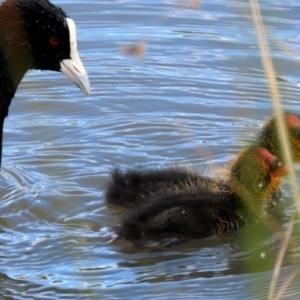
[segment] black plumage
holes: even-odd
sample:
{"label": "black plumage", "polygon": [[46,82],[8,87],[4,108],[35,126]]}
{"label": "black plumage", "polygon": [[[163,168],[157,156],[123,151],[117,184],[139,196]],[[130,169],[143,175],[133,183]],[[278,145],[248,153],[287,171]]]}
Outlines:
{"label": "black plumage", "polygon": [[[47,0],[6,0],[0,4],[0,144],[0,163],[2,156],[2,140],[4,119],[8,115],[8,111],[11,101],[14,96],[19,84],[26,72],[30,69],[51,70],[65,73],[74,83],[78,85],[83,82],[82,86],[85,86],[85,92],[89,93],[89,85],[87,76],[78,56],[76,48],[75,24],[73,27],[73,21],[68,21],[66,14],[62,9],[56,6]],[[67,61],[70,67],[68,71],[62,68],[62,62]],[[70,61],[74,61],[74,67],[72,68]]]}
{"label": "black plumage", "polygon": [[[146,245],[155,241],[160,244],[167,244],[193,238],[203,238],[211,235],[230,231],[260,219],[265,213],[265,208],[268,204],[270,194],[274,193],[278,187],[281,178],[287,171],[284,165],[266,149],[261,147],[251,146],[240,153],[232,165],[228,177],[210,177],[194,173],[189,173],[186,169],[181,173],[171,169],[137,172],[133,174],[139,179],[133,183],[127,183],[127,187],[131,193],[126,192],[126,198],[118,198],[122,206],[129,207],[129,212],[122,217],[121,224],[117,230],[118,236],[136,243]],[[134,195],[133,201],[130,201],[130,195]],[[131,180],[133,171],[129,173]],[[122,181],[124,186],[124,177]]]}

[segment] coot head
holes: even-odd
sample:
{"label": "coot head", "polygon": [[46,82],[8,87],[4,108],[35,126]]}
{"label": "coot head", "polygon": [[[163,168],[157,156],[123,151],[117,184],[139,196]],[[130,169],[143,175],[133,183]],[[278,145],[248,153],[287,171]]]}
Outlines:
{"label": "coot head", "polygon": [[240,154],[237,160],[233,165],[231,169],[231,179],[233,184],[233,188],[238,195],[246,201],[252,202],[263,201],[263,205],[269,205],[268,201],[270,196],[275,192],[279,185],[282,176],[286,175],[288,171],[284,164],[267,149],[262,147],[250,146]]}
{"label": "coot head", "polygon": [[74,21],[68,17],[64,11],[47,0],[6,0],[0,3],[0,164],[2,155],[2,143],[3,123],[5,118],[8,114],[9,106],[19,84],[26,72],[30,69],[51,70],[63,73],[86,94],[90,94],[90,86],[88,77],[77,52],[76,29]]}
{"label": "coot head", "polygon": [[25,45],[31,50],[32,58],[29,62],[28,68],[46,70],[61,71],[77,85],[84,93],[89,94],[90,90],[89,81],[85,70],[82,64],[77,51],[76,28],[74,21],[68,17],[64,11],[47,0],[16,0],[16,6],[19,12],[19,19],[26,32],[26,40]]}
{"label": "coot head", "polygon": [[[276,120],[273,116],[265,125],[257,140],[257,145],[263,147],[267,149],[278,158],[283,161],[284,157],[282,150],[281,143],[279,137]],[[300,116],[290,113],[284,113],[284,119],[286,124],[288,140],[291,148],[291,152],[292,158],[296,161],[300,161]]]}

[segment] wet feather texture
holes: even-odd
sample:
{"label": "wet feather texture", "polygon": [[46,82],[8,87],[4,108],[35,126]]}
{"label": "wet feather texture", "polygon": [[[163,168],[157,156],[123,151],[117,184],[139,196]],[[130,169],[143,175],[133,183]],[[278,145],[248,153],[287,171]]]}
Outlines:
{"label": "wet feather texture", "polygon": [[[265,208],[276,205],[281,196],[279,185],[282,177],[288,173],[283,161],[272,154],[282,157],[274,118],[270,118],[251,145],[240,152],[237,156],[228,166],[227,178],[219,177],[213,175],[209,177],[203,175],[202,171],[194,172],[185,168],[176,168],[148,170],[129,170],[124,173],[117,169],[112,174],[112,179],[107,187],[106,196],[106,202],[126,207],[133,210],[123,217],[120,226],[117,230],[119,237],[135,242],[153,245],[153,240],[165,245],[169,244],[166,238],[170,238],[170,243],[174,243],[174,238],[180,241],[191,238],[201,238],[230,231],[251,223],[255,220],[260,220],[265,213]],[[299,160],[300,146],[300,117],[286,112],[285,119],[288,128],[289,138],[294,159]]]}

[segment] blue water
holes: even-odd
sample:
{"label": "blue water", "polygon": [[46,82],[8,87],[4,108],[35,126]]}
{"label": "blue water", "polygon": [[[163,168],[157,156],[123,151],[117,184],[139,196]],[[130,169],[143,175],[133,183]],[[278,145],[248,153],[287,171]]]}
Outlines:
{"label": "blue water", "polygon": [[[207,164],[224,164],[258,133],[264,121],[273,111],[259,52],[255,30],[249,15],[248,1],[203,1],[200,8],[182,9],[176,0],[135,0],[97,1],[57,0],[53,3],[60,5],[77,24],[79,52],[91,80],[92,96],[86,97],[60,73],[30,71],[23,80],[13,101],[5,125],[3,164],[1,172],[0,233],[1,254],[0,263],[0,296],[4,299],[168,299],[238,299],[267,299],[275,258],[280,246],[280,233],[263,230],[259,224],[217,237],[194,241],[157,252],[146,249],[136,249],[124,241],[111,242],[122,210],[106,205],[103,195],[110,171],[117,166],[125,169],[132,166],[161,167],[174,163],[189,163],[201,168]],[[266,1],[260,1],[271,53],[276,70],[283,106],[287,110],[299,113],[300,2],[296,1]],[[294,242],[285,258],[278,284],[279,288],[299,265],[299,227],[293,233]],[[293,204],[290,194],[288,180],[283,183],[283,201],[277,210],[284,212],[279,221],[287,228]],[[122,45],[133,44],[140,40],[146,41],[146,52],[141,60],[121,52]],[[283,299],[296,299],[300,296],[298,276],[288,287]],[[261,233],[260,237],[253,239],[254,233]]]}

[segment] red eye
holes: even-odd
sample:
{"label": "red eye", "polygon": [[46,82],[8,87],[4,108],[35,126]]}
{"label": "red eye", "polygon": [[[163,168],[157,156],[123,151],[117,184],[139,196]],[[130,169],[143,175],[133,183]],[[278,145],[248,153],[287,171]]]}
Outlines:
{"label": "red eye", "polygon": [[52,45],[57,45],[59,43],[59,39],[56,37],[54,36],[49,38],[49,43]]}

